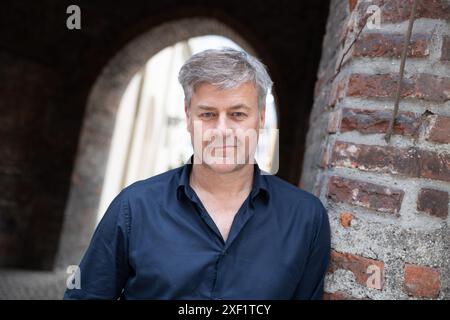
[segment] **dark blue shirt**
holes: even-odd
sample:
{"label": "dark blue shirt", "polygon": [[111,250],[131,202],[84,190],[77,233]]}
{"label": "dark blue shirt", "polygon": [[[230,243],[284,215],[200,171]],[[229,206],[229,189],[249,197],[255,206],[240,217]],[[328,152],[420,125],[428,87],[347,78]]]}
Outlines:
{"label": "dark blue shirt", "polygon": [[90,244],[80,264],[81,289],[67,289],[64,298],[69,299],[177,299],[322,299],[323,283],[329,259],[330,243],[330,228],[326,211],[318,198],[274,176],[263,174],[255,163],[252,190],[236,214],[226,242],[194,190],[189,186],[189,175],[193,165],[187,164],[181,167],[133,184],[126,188],[113,200],[96,229]]}

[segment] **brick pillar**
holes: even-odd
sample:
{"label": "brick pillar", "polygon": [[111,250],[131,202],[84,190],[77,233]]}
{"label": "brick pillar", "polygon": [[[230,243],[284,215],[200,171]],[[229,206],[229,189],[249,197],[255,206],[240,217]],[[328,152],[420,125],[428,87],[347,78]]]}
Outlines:
{"label": "brick pillar", "polygon": [[[326,281],[326,299],[400,299],[417,298],[450,299],[450,219],[448,214],[450,183],[450,0],[419,0],[413,32],[408,51],[399,111],[390,142],[384,140],[393,109],[401,54],[411,8],[412,0],[398,0],[348,1],[334,0],[331,4],[329,17],[315,92],[315,100],[311,116],[301,185],[315,194],[327,205],[332,231],[332,245],[331,262]],[[365,27],[359,35],[368,7],[379,9],[381,23],[378,29]]]}

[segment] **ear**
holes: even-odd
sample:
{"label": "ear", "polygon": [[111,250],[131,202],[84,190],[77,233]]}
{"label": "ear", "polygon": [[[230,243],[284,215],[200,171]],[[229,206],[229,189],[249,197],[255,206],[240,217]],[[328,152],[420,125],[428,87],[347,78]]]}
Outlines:
{"label": "ear", "polygon": [[186,123],[187,127],[186,127],[188,132],[191,132],[191,123],[190,119],[191,115],[190,113],[190,109],[186,102],[185,101],[184,108],[186,119]]}
{"label": "ear", "polygon": [[265,119],[266,105],[264,104],[259,112],[259,118],[260,124],[260,128],[263,128],[265,123]]}

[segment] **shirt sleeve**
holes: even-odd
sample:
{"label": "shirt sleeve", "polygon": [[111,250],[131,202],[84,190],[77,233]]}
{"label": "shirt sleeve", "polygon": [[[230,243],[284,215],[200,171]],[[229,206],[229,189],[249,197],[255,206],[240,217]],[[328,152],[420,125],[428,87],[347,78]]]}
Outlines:
{"label": "shirt sleeve", "polygon": [[296,289],[292,299],[313,300],[321,300],[323,296],[324,279],[328,266],[330,254],[331,238],[329,221],[327,213],[321,202],[317,199],[318,204],[316,207],[318,219],[316,230],[303,276]]}
{"label": "shirt sleeve", "polygon": [[128,256],[128,243],[130,223],[129,205],[122,192],[112,202],[96,228],[89,246],[82,259],[79,268],[80,288],[67,289],[64,295],[64,299],[70,300],[75,299],[118,299],[120,296],[129,274]]}

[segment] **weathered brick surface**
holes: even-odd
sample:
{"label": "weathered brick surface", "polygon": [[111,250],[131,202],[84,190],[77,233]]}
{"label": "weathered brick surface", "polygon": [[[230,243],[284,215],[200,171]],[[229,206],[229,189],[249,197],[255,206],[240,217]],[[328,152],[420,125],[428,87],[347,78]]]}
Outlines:
{"label": "weathered brick surface", "polygon": [[349,8],[350,13],[352,11],[353,11],[358,3],[358,0],[348,0]]}
{"label": "weathered brick surface", "polygon": [[362,300],[357,298],[356,298],[344,292],[338,291],[332,293],[328,292],[324,292],[323,300]]}
{"label": "weathered brick surface", "polygon": [[419,193],[417,203],[417,210],[421,211],[440,218],[447,218],[448,214],[449,196],[447,192],[428,188],[422,188]]}
{"label": "weathered brick surface", "polygon": [[[450,78],[429,74],[415,74],[410,76],[406,76],[403,80],[401,95],[402,98],[413,98],[440,103],[442,103],[450,100]],[[398,78],[398,74],[360,74],[356,73],[350,75],[348,81],[348,86],[346,92],[347,96],[369,98],[394,98],[397,88]]]}
{"label": "weathered brick surface", "polygon": [[395,174],[400,174],[410,176],[418,176],[418,169],[416,158],[416,150],[414,149],[406,150],[393,147],[387,147],[368,145],[363,145],[337,141],[334,146],[332,156],[331,164],[334,166],[339,166],[353,168],[358,168],[365,171],[376,171]]}
{"label": "weathered brick surface", "polygon": [[377,276],[381,278],[376,280],[380,286],[375,289],[382,289],[384,280],[384,263],[385,262],[367,258],[361,256],[348,253],[344,253],[333,250],[331,252],[329,269],[330,273],[340,269],[351,271],[354,275],[356,281],[360,284],[364,286],[371,286],[368,282],[369,278],[373,273],[372,267],[378,268],[378,272]]}
{"label": "weathered brick surface", "polygon": [[[378,5],[381,9],[381,19],[382,23],[399,23],[409,19],[413,1],[411,0],[374,0],[372,1],[357,1],[360,5],[358,10],[361,14],[365,13],[369,5]],[[423,18],[446,20],[450,19],[450,5],[447,0],[426,0],[424,1],[418,1],[416,12],[416,19]]]}
{"label": "weathered brick surface", "polygon": [[[448,148],[450,141],[449,103],[450,99],[450,76],[445,74],[450,58],[450,38],[444,24],[450,19],[450,0],[419,1],[411,41],[407,49],[406,72],[402,84],[400,107],[393,130],[394,137],[389,143],[379,142],[389,125],[397,89],[399,58],[402,52],[407,21],[410,17],[412,0],[334,1],[331,12],[345,5],[347,15],[338,19],[332,13],[323,47],[327,53],[322,59],[316,90],[316,96],[309,136],[321,139],[315,150],[309,147],[309,166],[303,169],[310,180],[310,172],[317,168],[317,177],[314,186],[325,185],[320,195],[326,202],[332,225],[332,244],[336,251],[332,252],[332,271],[339,264],[346,270],[361,270],[358,284],[349,283],[349,272],[335,272],[327,278],[325,299],[352,299],[350,292],[358,292],[358,296],[374,299],[394,299],[417,298],[448,299],[450,295],[450,268],[448,204],[450,176],[450,156]],[[385,263],[386,282],[382,291],[365,289],[360,258],[345,251],[376,257]],[[365,23],[366,10],[371,4],[381,7],[381,22],[386,25],[378,30],[365,28],[346,56],[343,65],[339,65],[343,53]],[[388,213],[382,216],[368,214],[366,209]],[[420,73],[415,71],[415,66],[419,67]],[[335,74],[337,66],[340,73]],[[431,220],[427,215],[437,218]]]}
{"label": "weathered brick surface", "polygon": [[450,117],[441,116],[435,115],[429,115],[428,119],[426,131],[426,139],[431,142],[445,144],[450,144]]}
{"label": "weathered brick surface", "polygon": [[[392,111],[386,110],[369,110],[344,108],[342,111],[342,116],[340,125],[337,125],[341,132],[353,131],[357,131],[364,134],[386,133],[392,116]],[[420,116],[411,112],[399,112],[394,125],[394,134],[416,137],[418,135],[420,126]]]}
{"label": "weathered brick surface", "polygon": [[443,181],[450,182],[450,153],[445,152],[445,151],[437,153],[438,152],[433,152],[421,151],[419,160],[420,168],[420,177]]}
{"label": "weathered brick surface", "polygon": [[337,111],[329,112],[328,125],[327,129],[328,133],[335,133],[339,131],[340,130],[341,120],[341,114],[340,110]]}
{"label": "weathered brick surface", "polygon": [[440,275],[439,271],[433,268],[422,266],[410,264],[406,264],[404,270],[404,289],[407,294],[418,297],[429,298],[435,298],[439,295],[440,289]]}
{"label": "weathered brick surface", "polygon": [[[397,58],[401,56],[403,50],[404,38],[404,34],[391,34],[369,33],[361,35],[355,43],[352,53],[353,57],[395,57]],[[429,42],[429,36],[424,34],[414,34],[411,38],[410,44],[408,47],[407,56],[416,58],[421,57],[429,56],[429,50],[428,46]]]}
{"label": "weathered brick surface", "polygon": [[342,227],[347,228],[351,226],[351,222],[353,218],[353,217],[352,213],[348,212],[342,212],[340,216],[340,223]]}
{"label": "weathered brick surface", "polygon": [[327,194],[328,198],[336,202],[342,202],[371,209],[381,212],[393,214],[398,214],[400,210],[404,194],[402,190],[397,189],[357,180],[353,180],[336,176],[332,176],[329,180]]}
{"label": "weathered brick surface", "polygon": [[450,36],[444,36],[443,39],[443,44],[441,50],[441,60],[446,62],[450,61]]}
{"label": "weathered brick surface", "polygon": [[427,178],[445,181],[450,181],[450,154],[445,152],[439,153],[424,150],[420,150],[414,147],[403,149],[395,147],[387,146],[366,145],[337,141],[334,146],[331,156],[331,165],[335,166],[353,168],[358,168],[359,170],[380,172],[411,177],[416,177]]}

